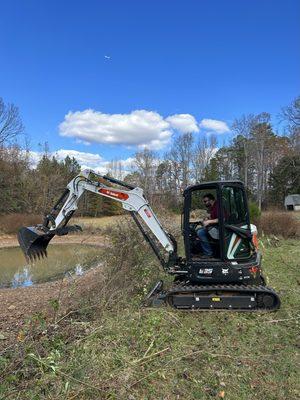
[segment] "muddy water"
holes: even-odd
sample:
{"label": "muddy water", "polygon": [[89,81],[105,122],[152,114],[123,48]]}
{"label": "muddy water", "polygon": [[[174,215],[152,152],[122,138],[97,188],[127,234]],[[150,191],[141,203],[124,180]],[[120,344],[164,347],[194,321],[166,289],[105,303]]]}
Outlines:
{"label": "muddy water", "polygon": [[65,274],[70,277],[76,275],[81,275],[90,267],[101,263],[101,255],[104,250],[96,246],[84,245],[65,244],[63,245],[50,245],[48,248],[48,257],[31,263],[27,263],[22,252],[19,247],[5,248],[0,248],[0,287],[12,287],[29,286],[38,283],[59,278]]}

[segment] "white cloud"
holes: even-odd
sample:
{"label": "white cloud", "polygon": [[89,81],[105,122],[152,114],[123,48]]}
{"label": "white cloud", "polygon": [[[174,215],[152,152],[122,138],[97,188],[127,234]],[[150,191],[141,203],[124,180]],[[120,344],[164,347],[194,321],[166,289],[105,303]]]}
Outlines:
{"label": "white cloud", "polygon": [[161,149],[169,143],[172,135],[172,131],[168,122],[159,114],[153,111],[139,110],[132,111],[130,114],[107,114],[89,109],[82,111],[70,112],[66,115],[64,120],[59,126],[61,136],[73,137],[79,140],[90,143],[95,142],[106,144],[119,144],[129,146],[136,146],[139,148],[147,148],[155,150]]}
{"label": "white cloud", "polygon": [[230,130],[226,123],[222,121],[218,120],[208,119],[202,119],[202,120],[199,125],[202,128],[213,131],[217,133],[225,133],[230,131]]}
{"label": "white cloud", "polygon": [[23,151],[24,155],[26,155],[28,157],[30,165],[33,167],[31,168],[36,168],[37,165],[41,158],[43,154],[43,153],[31,151]]}
{"label": "white cloud", "polygon": [[225,133],[230,131],[226,123],[222,121],[210,119],[204,119],[198,124],[194,116],[190,114],[176,114],[168,116],[164,118],[158,112],[143,110],[136,110],[126,114],[108,114],[90,109],[82,111],[70,112],[66,114],[63,121],[59,126],[60,135],[73,138],[78,142],[86,144],[97,143],[116,145],[123,145],[132,148],[142,149],[147,148],[153,150],[159,150],[170,144],[171,138],[175,130],[182,133],[193,132],[199,132],[199,128],[203,128],[218,133]]}
{"label": "white cloud", "polygon": [[77,151],[75,150],[68,150],[60,149],[50,154],[54,156],[60,161],[64,160],[67,156],[68,156],[72,158],[73,157],[77,160],[80,165],[86,165],[87,168],[93,168],[98,165],[98,164],[103,163],[103,158],[98,154]]}
{"label": "white cloud", "polygon": [[[126,159],[122,160],[114,160],[113,162],[103,159],[103,157],[98,154],[83,152],[72,150],[61,149],[54,152],[48,153],[48,155],[50,158],[54,156],[58,161],[64,160],[67,156],[75,158],[80,165],[82,169],[91,169],[101,174],[106,174],[111,167],[112,167],[112,163],[117,163],[121,165],[121,169],[124,175],[130,172],[134,159],[130,157]],[[42,152],[29,151],[28,153],[29,160],[32,168],[36,168],[38,163],[41,159],[44,153]]]}
{"label": "white cloud", "polygon": [[190,114],[176,114],[166,118],[166,121],[170,123],[171,127],[180,131],[184,133],[195,132],[199,132],[199,127],[197,126],[197,122],[195,118]]}

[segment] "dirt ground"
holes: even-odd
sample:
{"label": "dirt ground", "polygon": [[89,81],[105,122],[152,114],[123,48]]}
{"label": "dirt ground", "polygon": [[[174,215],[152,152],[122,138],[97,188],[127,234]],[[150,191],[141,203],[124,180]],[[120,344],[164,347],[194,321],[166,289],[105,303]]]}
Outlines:
{"label": "dirt ground", "polygon": [[[80,277],[68,278],[64,278],[57,281],[39,284],[31,287],[11,289],[0,289],[0,302],[1,306],[0,313],[0,349],[5,347],[17,340],[17,338],[29,317],[40,313],[48,318],[59,319],[69,312],[83,295],[91,290],[99,281],[101,277],[97,268],[93,268],[84,275]],[[82,243],[103,246],[107,244],[105,238],[98,235],[71,235],[53,239],[52,243]],[[5,235],[0,237],[0,247],[10,247],[19,245],[14,236]],[[53,306],[53,300],[59,301],[59,309],[56,316]]]}

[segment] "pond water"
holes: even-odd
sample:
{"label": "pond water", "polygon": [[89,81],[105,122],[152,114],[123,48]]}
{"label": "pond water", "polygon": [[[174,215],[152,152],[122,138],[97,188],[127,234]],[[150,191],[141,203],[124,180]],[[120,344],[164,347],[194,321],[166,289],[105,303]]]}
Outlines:
{"label": "pond water", "polygon": [[75,275],[81,275],[90,267],[101,264],[102,255],[103,249],[90,245],[67,244],[59,245],[54,244],[48,246],[48,257],[31,263],[27,263],[21,250],[19,247],[5,248],[0,248],[0,287],[11,287],[30,286],[34,284],[57,279],[66,274],[70,278]]}

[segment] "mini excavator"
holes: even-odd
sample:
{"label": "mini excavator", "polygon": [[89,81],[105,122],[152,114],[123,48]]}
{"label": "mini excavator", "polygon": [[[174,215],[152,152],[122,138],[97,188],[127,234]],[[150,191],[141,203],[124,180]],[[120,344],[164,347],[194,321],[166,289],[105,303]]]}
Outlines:
{"label": "mini excavator", "polygon": [[[223,181],[207,182],[187,187],[183,193],[184,198],[181,225],[185,251],[185,257],[179,257],[177,253],[177,244],[175,238],[163,228],[144,195],[142,189],[106,175],[101,175],[91,170],[84,170],[71,181],[49,214],[45,216],[43,223],[35,226],[21,228],[18,233],[18,241],[28,261],[47,256],[47,247],[51,239],[56,235],[61,236],[81,229],[79,225],[68,226],[69,221],[78,207],[79,200],[86,191],[112,199],[121,203],[123,208],[129,212],[145,239],[149,244],[166,273],[175,276],[171,288],[164,290],[162,281],[157,282],[147,297],[147,304],[152,306],[169,305],[177,309],[186,310],[275,311],[280,307],[280,299],[272,288],[267,287],[261,268],[261,255],[259,251],[256,227],[250,223],[246,192],[243,183],[239,181]],[[202,200],[206,197],[213,199],[216,218],[211,224],[205,223],[207,210]],[[208,246],[212,253],[208,256],[204,249]],[[203,246],[203,231],[207,240]],[[198,234],[201,229],[202,235]]]}

